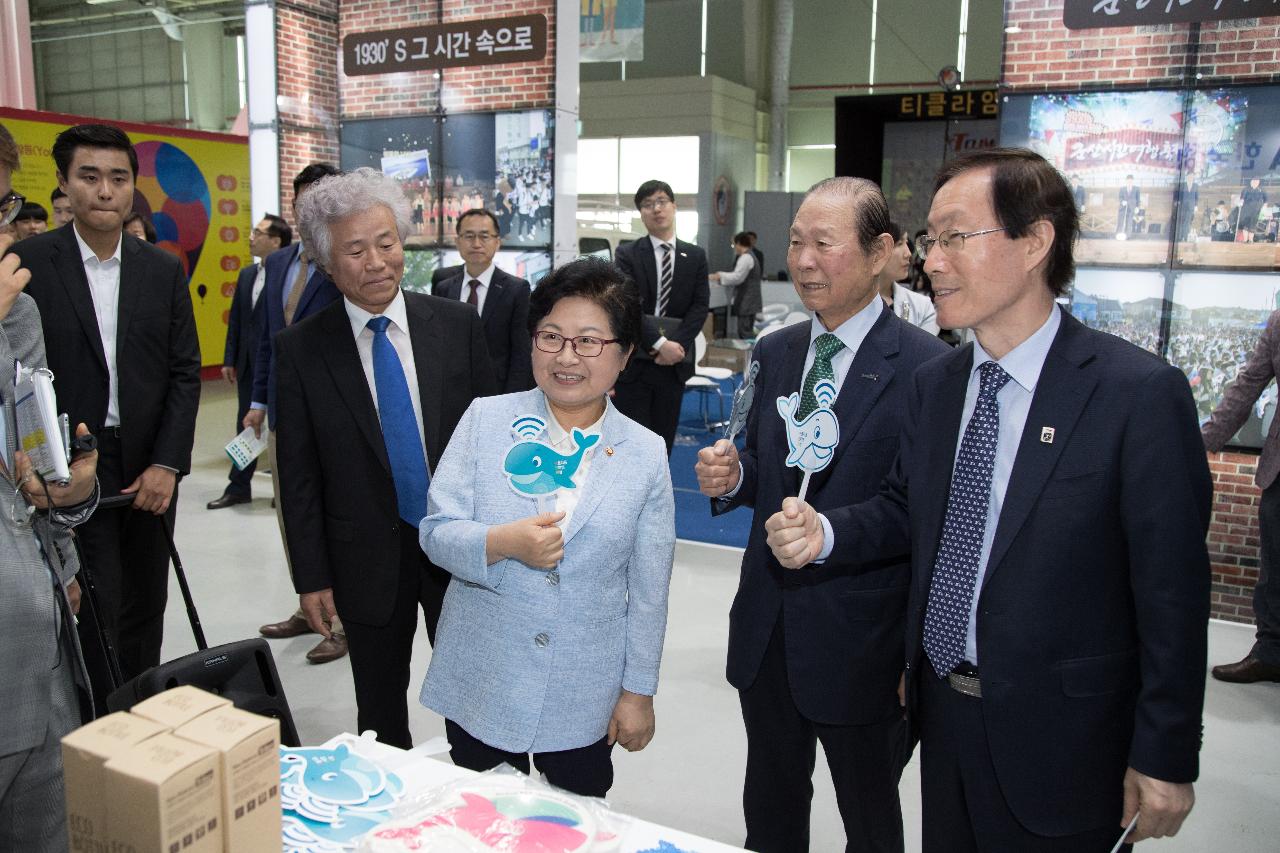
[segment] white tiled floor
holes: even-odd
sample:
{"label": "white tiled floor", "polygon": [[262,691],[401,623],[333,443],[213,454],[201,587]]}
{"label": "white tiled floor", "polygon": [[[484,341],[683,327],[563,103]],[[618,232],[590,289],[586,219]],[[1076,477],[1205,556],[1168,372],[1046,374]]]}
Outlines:
{"label": "white tiled floor", "polygon": [[[745,748],[736,696],[723,677],[728,608],[735,588],[740,551],[681,543],[672,583],[670,616],[657,709],[657,735],[650,748],[636,755],[615,751],[617,780],[610,799],[620,810],[726,842],[742,843],[740,797]],[[210,513],[203,506],[224,487],[227,463],[220,447],[230,438],[236,400],[227,383],[205,383],[191,477],[183,481],[177,539],[209,642],[216,644],[254,636],[258,625],[283,618],[297,605],[285,571],[267,477],[257,477],[254,503]],[[1205,746],[1196,808],[1179,838],[1139,845],[1146,851],[1280,851],[1280,684],[1228,686],[1210,679],[1205,711]],[[315,637],[273,642],[273,650],[303,741],[317,742],[356,725],[348,661],[314,667],[302,658]],[[821,759],[814,779],[813,850],[841,851],[844,841],[831,788]],[[410,702],[411,723],[416,741],[444,732],[442,721],[413,700],[430,655],[424,632],[418,633]],[[1213,662],[1237,660],[1250,648],[1252,629],[1221,622],[1210,626],[1210,657]],[[175,582],[167,619],[166,660],[195,649]],[[914,761],[905,773],[902,786],[908,850],[919,849],[918,767]]]}

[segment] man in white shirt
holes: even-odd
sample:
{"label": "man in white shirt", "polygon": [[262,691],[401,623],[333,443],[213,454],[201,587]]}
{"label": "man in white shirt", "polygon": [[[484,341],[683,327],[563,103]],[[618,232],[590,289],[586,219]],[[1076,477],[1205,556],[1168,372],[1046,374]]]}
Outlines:
{"label": "man in white shirt", "polygon": [[[260,335],[264,326],[265,306],[259,299],[265,288],[266,272],[263,263],[254,263],[240,271],[230,307],[222,373],[223,378],[237,386],[238,402],[235,432],[239,433],[251,404],[255,374],[254,369]],[[252,256],[262,259],[292,242],[292,229],[284,219],[274,214],[266,214],[250,233],[250,247]],[[228,484],[223,494],[207,504],[207,509],[213,510],[251,501],[251,481],[258,461],[254,460],[243,469],[231,466]]]}
{"label": "man in white shirt", "polygon": [[[159,663],[168,586],[168,551],[165,528],[173,523],[178,478],[189,470],[200,387],[200,357],[187,276],[176,256],[123,232],[123,221],[132,207],[138,159],[126,133],[108,125],[78,125],[60,133],[52,148],[60,185],[73,207],[72,225],[29,238],[13,248],[33,277],[27,291],[38,305],[59,403],[74,423],[83,422],[97,435],[100,456],[98,472],[104,500],[114,498],[124,504],[101,509],[78,530],[82,550],[96,582],[98,610],[108,637],[118,651],[121,673],[125,681]],[[79,627],[99,709],[111,684],[92,619],[81,619]]]}
{"label": "man in white shirt", "polygon": [[444,298],[464,301],[474,307],[484,323],[487,344],[499,392],[506,393],[534,388],[531,363],[531,335],[527,326],[530,288],[527,280],[508,274],[493,262],[501,243],[501,231],[497,216],[488,209],[475,208],[462,213],[457,222],[457,246],[465,265],[454,275],[442,281],[434,292]]}
{"label": "man in white shirt", "polygon": [[434,636],[449,575],[428,561],[418,543],[418,523],[425,514],[428,480],[459,419],[475,397],[494,393],[481,319],[471,307],[454,300],[400,291],[404,267],[403,239],[412,231],[410,206],[396,182],[368,168],[319,179],[297,205],[299,232],[315,261],[332,279],[343,298],[280,333],[276,339],[279,473],[287,543],[295,588],[309,627],[329,639],[340,615],[349,647],[360,731],[376,730],[380,741],[405,748],[411,746],[406,700],[412,643],[421,608],[430,639]]}

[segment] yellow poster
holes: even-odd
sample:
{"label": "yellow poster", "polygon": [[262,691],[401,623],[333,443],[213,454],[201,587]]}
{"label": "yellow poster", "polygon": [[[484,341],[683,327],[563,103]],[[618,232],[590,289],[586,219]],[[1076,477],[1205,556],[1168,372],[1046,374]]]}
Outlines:
{"label": "yellow poster", "polygon": [[139,168],[135,187],[134,210],[149,216],[156,230],[158,246],[179,258],[188,275],[203,365],[222,365],[229,309],[239,269],[253,262],[248,250],[251,222],[248,143],[245,137],[50,113],[0,108],[0,119],[18,142],[21,164],[13,176],[13,190],[51,211],[50,194],[57,188],[56,169],[50,150],[58,133],[72,124],[99,122],[119,127],[129,135],[138,156]]}

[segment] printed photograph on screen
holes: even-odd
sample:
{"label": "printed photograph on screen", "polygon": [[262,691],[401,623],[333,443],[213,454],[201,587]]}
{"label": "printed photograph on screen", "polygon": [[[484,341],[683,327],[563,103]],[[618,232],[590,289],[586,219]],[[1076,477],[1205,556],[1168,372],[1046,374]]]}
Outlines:
{"label": "printed photograph on screen", "polygon": [[[528,281],[534,286],[551,271],[551,253],[544,251],[527,251],[502,249],[494,255],[494,264],[505,272]],[[463,262],[460,254],[453,248],[440,253],[438,262],[445,268],[460,266]]]}
{"label": "printed photograph on screen", "polygon": [[408,248],[454,247],[458,217],[469,209],[488,208],[498,216],[504,247],[542,248],[550,245],[553,201],[551,114],[545,110],[507,113],[460,113],[439,118],[434,116],[348,121],[341,128],[341,168],[348,170],[367,165],[397,179],[411,205],[414,234],[405,242]]}
{"label": "printed photograph on screen", "polygon": [[579,26],[579,38],[580,62],[642,61],[644,57],[644,0],[581,0]]}
{"label": "printed photograph on screen", "polygon": [[1113,270],[1090,268],[1078,268],[1070,297],[1070,309],[1073,316],[1089,327],[1115,335],[1155,354],[1160,354],[1160,327],[1164,306],[1165,275],[1158,271]]}
{"label": "printed photograph on screen", "polygon": [[1081,239],[1076,252],[1079,262],[1105,264],[1154,264],[1167,262],[1174,189],[1178,181],[1183,135],[1182,95],[1174,90],[1036,95],[1031,102],[1025,141],[1010,138],[1005,144],[1026,144],[1050,161],[1070,180],[1081,215]]}
{"label": "printed photograph on screen", "polygon": [[1273,267],[1277,262],[1277,230],[1280,226],[1280,87],[1251,87],[1193,92],[1188,118],[1185,168],[1178,186],[1179,206],[1176,231],[1178,264],[1185,266]]}
{"label": "printed photograph on screen", "polygon": [[[1221,399],[1225,387],[1233,380],[1255,346],[1270,314],[1279,307],[1280,283],[1274,276],[1224,273],[1178,273],[1175,279],[1167,360],[1186,374],[1191,385],[1200,421],[1205,422]],[[1276,409],[1276,387],[1273,382],[1262,395],[1233,443],[1260,448]]]}

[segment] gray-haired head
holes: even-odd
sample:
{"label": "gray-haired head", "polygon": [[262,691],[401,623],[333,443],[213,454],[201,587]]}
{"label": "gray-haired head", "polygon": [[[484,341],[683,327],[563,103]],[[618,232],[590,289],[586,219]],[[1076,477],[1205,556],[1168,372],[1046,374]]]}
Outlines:
{"label": "gray-haired head", "polygon": [[881,234],[890,233],[891,221],[888,204],[879,185],[867,179],[845,176],[838,176],[823,180],[811,187],[806,194],[806,198],[817,195],[828,195],[847,200],[854,213],[854,222],[859,244],[864,252],[871,252]]}
{"label": "gray-haired head", "polygon": [[332,245],[330,227],[332,223],[380,205],[388,209],[396,223],[397,230],[402,244],[411,232],[411,209],[402,189],[393,179],[371,168],[363,167],[353,171],[325,177],[314,183],[297,200],[295,208],[300,232],[308,254],[324,269],[330,269]]}

